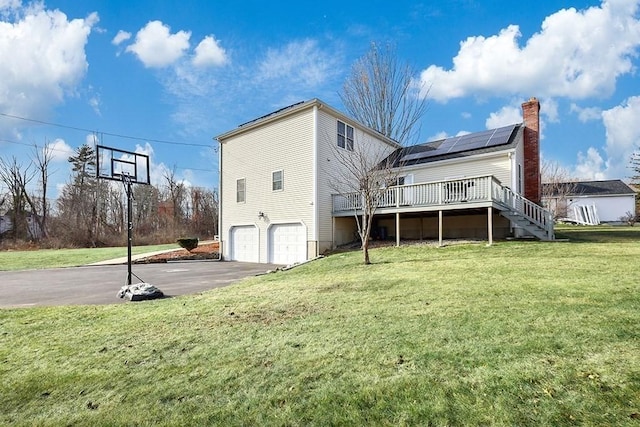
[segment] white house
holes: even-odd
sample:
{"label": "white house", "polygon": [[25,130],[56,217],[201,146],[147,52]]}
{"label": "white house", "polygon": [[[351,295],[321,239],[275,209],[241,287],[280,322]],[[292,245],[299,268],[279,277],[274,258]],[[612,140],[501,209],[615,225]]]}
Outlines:
{"label": "white house", "polygon": [[530,234],[542,239],[553,239],[551,215],[539,206],[541,191],[539,168],[539,102],[533,98],[523,104],[524,123],[404,148],[377,132],[364,126],[317,99],[294,104],[244,124],[219,136],[220,192],[220,236],[223,259],[266,263],[289,264],[309,259],[355,239],[356,227],[354,216],[361,213],[358,197],[337,193],[331,184],[332,178],[343,166],[336,160],[337,153],[348,153],[366,143],[374,156],[388,157],[399,175],[398,185],[387,188],[380,199],[375,218],[376,237],[402,239],[475,237],[488,238]]}
{"label": "white house", "polygon": [[[549,189],[544,191],[545,197],[544,203],[553,210],[562,206],[567,219],[579,222],[584,222],[586,214],[593,214],[598,222],[620,222],[622,217],[628,214],[635,215],[635,191],[621,180],[601,180],[597,181],[581,181],[551,184],[542,184]],[[564,194],[558,194],[557,188],[565,188]]]}

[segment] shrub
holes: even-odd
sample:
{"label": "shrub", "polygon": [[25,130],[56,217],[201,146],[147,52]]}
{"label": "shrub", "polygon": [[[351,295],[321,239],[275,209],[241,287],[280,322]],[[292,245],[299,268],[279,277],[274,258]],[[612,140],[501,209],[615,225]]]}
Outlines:
{"label": "shrub", "polygon": [[627,225],[632,226],[634,225],[637,219],[636,215],[633,213],[629,211],[628,211],[618,219],[622,222],[625,222]]}
{"label": "shrub", "polygon": [[177,240],[178,244],[183,248],[189,251],[189,252],[198,247],[198,238],[181,238]]}

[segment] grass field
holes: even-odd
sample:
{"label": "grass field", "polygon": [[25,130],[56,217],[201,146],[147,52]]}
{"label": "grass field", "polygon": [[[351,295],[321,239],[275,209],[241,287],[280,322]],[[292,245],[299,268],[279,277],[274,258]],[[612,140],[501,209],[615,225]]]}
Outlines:
{"label": "grass field", "polygon": [[[0,251],[0,271],[16,270],[39,269],[59,267],[68,267],[84,265],[99,261],[127,256],[127,247],[105,247],[107,248],[55,249],[20,251],[8,250]],[[132,249],[132,254],[139,254],[154,251],[168,249],[178,249],[181,247],[176,243],[148,246],[134,246]]]}
{"label": "grass field", "polygon": [[482,243],[437,247],[417,246],[371,250],[373,265],[361,266],[359,252],[337,254],[288,271],[250,279],[238,284],[199,295],[121,305],[0,310],[0,425],[283,425],[507,425],[530,426],[548,425],[639,426],[640,414],[640,228],[565,228],[558,229],[559,237],[571,239],[567,243],[501,242],[489,247]]}

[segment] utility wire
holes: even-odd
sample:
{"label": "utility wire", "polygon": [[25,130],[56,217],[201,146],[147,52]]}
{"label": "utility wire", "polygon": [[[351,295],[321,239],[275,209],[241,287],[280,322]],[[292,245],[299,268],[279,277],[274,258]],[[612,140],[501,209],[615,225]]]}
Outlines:
{"label": "utility wire", "polygon": [[[36,144],[32,144],[14,141],[6,139],[0,138],[0,142],[8,143],[13,144],[25,146],[39,149],[43,149],[46,147]],[[189,170],[205,172],[217,172],[217,169],[204,169],[188,167],[182,167],[179,165],[175,165],[176,169],[183,170]],[[58,148],[49,147],[52,151],[65,152],[67,150],[57,149]]]}
{"label": "utility wire", "polygon": [[108,132],[106,132],[89,129],[66,125],[17,116],[5,113],[0,113],[0,116],[20,120],[51,126],[96,134],[100,134],[120,138],[140,141],[174,145],[213,148],[212,145],[207,144],[191,143],[162,140],[145,138]]}

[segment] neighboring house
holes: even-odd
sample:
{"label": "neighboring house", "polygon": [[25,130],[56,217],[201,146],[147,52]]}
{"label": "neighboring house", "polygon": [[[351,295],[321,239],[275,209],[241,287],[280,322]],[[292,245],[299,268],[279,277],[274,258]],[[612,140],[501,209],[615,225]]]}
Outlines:
{"label": "neighboring house", "polygon": [[553,239],[553,227],[550,214],[538,205],[541,195],[539,151],[539,102],[534,97],[523,104],[524,123],[403,148],[393,141],[357,122],[317,99],[295,104],[249,122],[219,136],[220,192],[220,235],[223,259],[288,264],[313,258],[340,245],[356,240],[357,232],[354,215],[360,213],[359,198],[332,190],[332,178],[341,167],[336,160],[336,150],[351,151],[360,144],[368,144],[376,149],[370,151],[389,155],[398,174],[398,185],[387,188],[380,201],[374,222],[377,237],[394,237],[398,242],[402,239],[485,238],[532,235],[542,239]]}
{"label": "neighboring house", "polygon": [[[562,216],[571,221],[596,223],[601,222],[620,222],[628,214],[635,215],[635,191],[621,180],[603,180],[599,181],[580,181],[556,184],[543,184],[545,197],[543,201],[550,210],[555,211],[561,208],[562,212],[567,214]],[[569,188],[564,194],[560,194],[555,188]]]}
{"label": "neighboring house", "polygon": [[12,222],[9,216],[10,215],[0,215],[0,236],[9,231],[12,230]]}
{"label": "neighboring house", "polygon": [[[31,239],[41,239],[43,234],[37,219],[33,214],[29,213],[26,218],[27,223],[27,227],[28,237]],[[1,216],[0,217],[0,236],[10,232],[13,228],[13,224],[10,215],[6,214]]]}

